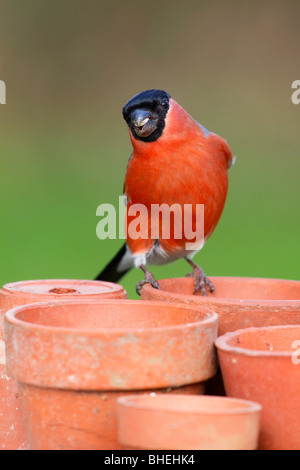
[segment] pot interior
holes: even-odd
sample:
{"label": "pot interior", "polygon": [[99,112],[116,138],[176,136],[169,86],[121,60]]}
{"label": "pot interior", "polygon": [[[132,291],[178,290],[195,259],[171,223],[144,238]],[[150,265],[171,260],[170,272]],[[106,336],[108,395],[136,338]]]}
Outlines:
{"label": "pot interior", "polygon": [[255,411],[259,411],[260,406],[250,401],[231,398],[227,397],[207,396],[200,396],[192,395],[188,396],[180,395],[173,396],[170,394],[166,395],[160,394],[155,394],[151,395],[146,395],[126,397],[119,399],[120,404],[129,407],[136,408],[140,408],[164,412],[172,411],[180,413],[184,412],[188,413],[215,414],[225,414]]}
{"label": "pot interior", "polygon": [[[291,353],[295,350],[295,345],[300,349],[300,326],[290,326],[284,327],[252,328],[241,330],[231,336],[226,340],[228,346],[257,351],[283,351]],[[298,347],[296,344],[298,341]]]}
{"label": "pot interior", "polygon": [[170,327],[190,323],[196,323],[201,321],[209,320],[213,314],[206,309],[200,311],[196,308],[164,303],[160,305],[158,302],[148,303],[141,301],[127,301],[95,301],[79,302],[68,301],[38,304],[34,304],[20,308],[13,314],[16,319],[26,323],[48,327],[68,328],[93,331],[97,329],[138,329],[164,327]]}
{"label": "pot interior", "polygon": [[[260,300],[299,300],[300,304],[300,281],[294,281],[275,279],[253,278],[223,277],[209,277],[215,287],[215,293],[207,293],[208,297],[231,299]],[[194,281],[190,278],[175,278],[171,279],[165,279],[158,281],[162,290],[176,294],[193,295],[194,289]],[[201,293],[196,294],[196,296],[201,296]],[[157,295],[161,294],[158,290]]]}

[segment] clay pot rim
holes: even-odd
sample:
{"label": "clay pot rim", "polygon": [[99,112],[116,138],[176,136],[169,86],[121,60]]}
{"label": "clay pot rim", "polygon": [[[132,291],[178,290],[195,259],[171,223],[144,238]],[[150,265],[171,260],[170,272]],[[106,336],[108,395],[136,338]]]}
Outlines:
{"label": "clay pot rim", "polygon": [[253,327],[245,328],[226,333],[218,337],[215,341],[215,345],[218,350],[237,356],[269,358],[271,359],[276,358],[283,358],[281,357],[291,358],[294,353],[295,353],[295,349],[287,350],[259,350],[244,348],[239,346],[235,346],[228,344],[228,341],[237,336],[242,335],[247,333],[263,331],[280,330],[299,329],[299,336],[300,334],[300,325],[276,325],[278,326]]}
{"label": "clay pot rim", "polygon": [[[139,396],[134,394],[121,397],[117,400],[119,406],[130,408],[134,410],[144,410],[162,413],[166,413],[182,415],[182,414],[205,415],[220,415],[224,416],[229,415],[238,415],[260,413],[262,410],[262,405],[256,402],[249,400],[224,396],[196,395],[190,395],[177,394],[175,399],[190,401],[200,401],[199,406],[196,405],[186,409],[177,408],[175,403],[173,407],[157,407],[155,404],[155,397],[164,397],[163,400],[168,401],[168,399],[175,398],[161,393],[153,393],[149,394],[144,394]],[[225,403],[231,403],[229,402],[241,404],[241,408],[227,408]],[[213,408],[213,402],[224,402],[224,407]],[[207,408],[207,402],[211,402],[212,408]],[[201,408],[201,401],[204,401],[203,408]],[[154,402],[151,404],[151,399]]]}
{"label": "clay pot rim", "polygon": [[129,299],[83,299],[79,300],[69,299],[62,299],[62,300],[38,302],[15,307],[9,310],[5,314],[5,321],[16,327],[20,327],[25,330],[48,332],[50,334],[76,334],[79,336],[85,335],[86,336],[95,337],[101,334],[108,334],[111,336],[117,336],[121,334],[142,333],[151,333],[159,331],[172,331],[181,330],[183,327],[187,329],[214,325],[212,324],[218,324],[219,316],[211,309],[204,306],[192,305],[188,305],[181,303],[174,303],[168,304],[168,307],[183,310],[196,311],[208,317],[200,320],[187,322],[174,325],[164,326],[121,328],[113,328],[109,327],[93,329],[59,326],[52,326],[32,323],[18,319],[16,315],[25,310],[42,308],[47,307],[52,307],[78,305],[114,305],[121,307],[124,305],[151,306],[155,309],[160,307],[166,309],[166,302]]}
{"label": "clay pot rim", "polygon": [[89,296],[101,295],[101,292],[97,293],[98,292],[73,292],[60,294],[58,293],[33,291],[23,290],[16,287],[27,284],[29,285],[34,285],[40,283],[51,283],[59,285],[59,283],[70,283],[70,286],[77,283],[80,285],[106,286],[112,288],[108,291],[103,293],[103,295],[110,293],[124,290],[123,286],[119,284],[106,281],[88,280],[82,279],[50,278],[45,279],[34,279],[12,282],[4,284],[1,288],[1,292],[2,291],[9,294],[18,296],[22,296],[26,293],[26,296],[47,295],[49,296],[49,301],[56,296],[62,299],[66,299],[72,296],[88,297]]}
{"label": "clay pot rim", "polygon": [[[205,297],[199,295],[175,293],[169,290],[160,289],[159,292],[159,297],[168,297],[170,293],[174,299],[178,299],[178,302],[182,297],[189,298],[199,298],[205,303],[227,304],[256,306],[254,305],[263,306],[271,304],[278,306],[300,306],[300,299],[241,299],[209,296]],[[286,283],[294,282],[296,283],[300,283],[298,280],[292,280],[275,278],[271,278],[234,276],[209,276],[209,279],[213,282],[215,278],[220,280],[224,279],[248,281],[276,281]],[[175,278],[171,278],[159,279],[157,282],[167,280],[178,281],[187,278],[183,277],[179,277]],[[147,284],[142,288],[149,291],[154,289],[151,285]]]}

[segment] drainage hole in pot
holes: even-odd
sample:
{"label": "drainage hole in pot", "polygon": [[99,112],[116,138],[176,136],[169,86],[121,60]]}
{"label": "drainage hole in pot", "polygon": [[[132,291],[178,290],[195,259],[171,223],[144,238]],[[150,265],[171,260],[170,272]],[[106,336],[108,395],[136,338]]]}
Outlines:
{"label": "drainage hole in pot", "polygon": [[54,288],[48,291],[51,293],[56,294],[66,294],[78,292],[74,289],[66,288],[57,287],[59,288]]}

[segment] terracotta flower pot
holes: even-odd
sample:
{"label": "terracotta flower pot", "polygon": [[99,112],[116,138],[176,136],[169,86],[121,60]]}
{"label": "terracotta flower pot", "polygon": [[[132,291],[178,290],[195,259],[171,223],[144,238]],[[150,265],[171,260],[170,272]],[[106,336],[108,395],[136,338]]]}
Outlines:
{"label": "terracotta flower pot", "polygon": [[154,396],[146,395],[122,397],[118,401],[118,428],[119,442],[129,449],[204,450],[254,450],[257,446],[261,405],[245,400],[234,399],[225,397],[199,396],[186,396],[180,395],[176,396],[154,394]]}
{"label": "terracotta flower pot", "polygon": [[190,392],[195,393],[198,385],[216,373],[216,360],[214,343],[217,333],[218,315],[204,308],[137,300],[86,300],[41,303],[15,308],[6,313],[6,349],[8,373],[18,380],[23,410],[27,428],[30,449],[118,449],[116,414],[116,399],[126,392],[131,392],[192,385]]}
{"label": "terracotta flower pot", "polygon": [[20,396],[16,381],[6,375],[5,369],[4,318],[5,312],[14,307],[30,303],[39,302],[49,300],[74,299],[85,298],[83,299],[98,298],[127,298],[127,295],[122,286],[116,284],[96,281],[74,280],[58,280],[44,280],[22,281],[4,285],[0,292],[0,350],[2,351],[0,362],[0,449],[10,450],[23,449],[27,448],[27,441],[20,403]]}
{"label": "terracotta flower pot", "polygon": [[5,348],[4,341],[0,341],[0,450],[25,450],[27,447],[27,442],[22,414],[20,406],[19,393],[16,382],[11,378],[6,376],[5,353]]}
{"label": "terracotta flower pot", "polygon": [[245,398],[258,402],[262,405],[261,433],[258,448],[267,450],[300,449],[300,326],[277,326],[262,328],[252,328],[241,330],[221,336],[216,341],[220,365],[227,396]]}
{"label": "terracotta flower pot", "polygon": [[95,298],[108,299],[127,299],[127,293],[121,285],[108,282],[83,280],[63,279],[51,279],[49,280],[36,280],[22,281],[5,284],[0,291],[0,340],[4,340],[4,326],[3,319],[6,312],[10,309],[19,306],[31,303],[67,299],[78,299],[82,297],[85,299]]}
{"label": "terracotta flower pot", "polygon": [[294,281],[275,279],[229,277],[210,277],[215,287],[215,292],[204,297],[200,294],[193,295],[194,281],[190,278],[182,278],[166,279],[158,281],[162,290],[155,289],[148,284],[143,287],[141,297],[145,300],[154,300],[170,302],[207,305],[219,315],[219,335],[242,328],[278,325],[300,324],[300,281]]}

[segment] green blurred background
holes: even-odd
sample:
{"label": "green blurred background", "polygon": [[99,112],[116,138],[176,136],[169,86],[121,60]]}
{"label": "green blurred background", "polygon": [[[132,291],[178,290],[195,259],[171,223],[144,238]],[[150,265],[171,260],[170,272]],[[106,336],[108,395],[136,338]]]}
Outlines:
{"label": "green blurred background", "polygon": [[[149,88],[164,88],[196,119],[208,128],[226,138],[237,158],[236,165],[231,169],[228,199],[220,222],[211,238],[195,259],[209,275],[248,276],[300,279],[300,209],[300,165],[299,142],[300,106],[291,104],[292,82],[300,78],[299,59],[300,30],[299,25],[300,3],[295,1],[195,1],[158,1],[26,0],[2,0],[0,20],[0,79],[6,82],[8,104],[0,106],[1,209],[0,253],[1,259],[0,283],[29,279],[54,278],[72,278],[93,279],[121,246],[121,240],[98,240],[96,236],[96,207],[103,202],[118,204],[131,146],[126,125],[121,116],[121,108],[134,94]],[[189,269],[187,263],[182,260],[167,266],[152,269],[157,278],[183,276]],[[143,274],[134,269],[121,281],[131,297],[136,297],[134,287]]]}

